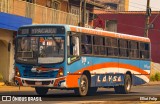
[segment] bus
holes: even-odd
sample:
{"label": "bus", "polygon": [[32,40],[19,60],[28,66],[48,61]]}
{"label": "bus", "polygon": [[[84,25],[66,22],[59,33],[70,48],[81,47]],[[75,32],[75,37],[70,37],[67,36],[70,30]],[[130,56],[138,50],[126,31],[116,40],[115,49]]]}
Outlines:
{"label": "bus", "polygon": [[16,40],[15,55],[15,83],[21,86],[29,86],[34,87],[37,94],[40,95],[45,95],[51,89],[59,89],[74,90],[75,94],[82,96],[91,95],[97,92],[97,89],[101,87],[108,88],[114,88],[116,94],[117,93],[126,94],[130,92],[132,86],[137,85],[143,84],[149,82],[150,70],[150,50],[151,50],[149,38],[136,36],[125,34],[87,28],[69,25],[51,24],[40,24],[38,25],[31,25],[23,26],[18,29]]}

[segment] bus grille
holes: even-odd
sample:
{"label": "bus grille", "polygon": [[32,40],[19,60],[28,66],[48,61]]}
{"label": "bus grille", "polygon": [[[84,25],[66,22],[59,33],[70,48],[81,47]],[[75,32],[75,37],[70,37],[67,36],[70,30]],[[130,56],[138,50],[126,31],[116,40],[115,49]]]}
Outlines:
{"label": "bus grille", "polygon": [[[25,82],[29,85],[35,85],[35,81],[30,81],[26,80]],[[42,81],[42,85],[49,85],[51,82],[52,81]]]}

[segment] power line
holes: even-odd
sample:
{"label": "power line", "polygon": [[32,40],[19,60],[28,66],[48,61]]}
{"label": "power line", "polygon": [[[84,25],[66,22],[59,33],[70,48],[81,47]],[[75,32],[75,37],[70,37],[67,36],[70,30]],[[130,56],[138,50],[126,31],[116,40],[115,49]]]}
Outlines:
{"label": "power line", "polygon": [[[146,7],[146,5],[141,4],[133,2],[130,2],[130,3],[142,6]],[[154,18],[150,24],[152,24],[160,14],[160,13],[158,13],[155,18]],[[150,6],[152,8],[158,9],[159,11],[159,8],[152,7]]]}
{"label": "power line", "polygon": [[150,24],[152,24],[157,18],[160,14],[160,11],[156,16],[151,22]]}

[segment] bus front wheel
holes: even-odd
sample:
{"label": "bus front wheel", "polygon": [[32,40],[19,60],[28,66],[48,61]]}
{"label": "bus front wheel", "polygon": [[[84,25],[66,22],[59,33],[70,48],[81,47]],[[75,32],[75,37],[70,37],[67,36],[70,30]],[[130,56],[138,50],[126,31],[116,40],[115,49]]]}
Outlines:
{"label": "bus front wheel", "polygon": [[132,84],[131,79],[131,78],[129,74],[126,74],[125,77],[124,81],[124,85],[122,86],[116,86],[114,87],[115,91],[115,93],[125,94],[129,93],[131,89],[131,84],[132,86],[131,82]]}
{"label": "bus front wheel", "polygon": [[38,95],[46,95],[48,91],[48,88],[42,87],[35,87],[35,90]]}
{"label": "bus front wheel", "polygon": [[74,89],[75,94],[78,95],[82,96],[86,96],[88,92],[88,79],[86,75],[84,74],[83,74],[80,79],[80,86],[78,88]]}

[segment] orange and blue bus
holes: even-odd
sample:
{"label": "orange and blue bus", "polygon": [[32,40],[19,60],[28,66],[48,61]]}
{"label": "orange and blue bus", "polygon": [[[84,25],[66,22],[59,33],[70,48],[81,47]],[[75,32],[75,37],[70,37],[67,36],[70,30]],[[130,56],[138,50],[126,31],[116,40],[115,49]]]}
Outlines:
{"label": "orange and blue bus", "polygon": [[33,25],[23,26],[19,28],[16,40],[15,61],[15,83],[21,86],[29,86],[34,87],[37,94],[41,95],[45,95],[51,89],[59,89],[74,90],[75,94],[82,96],[89,95],[96,93],[97,88],[101,87],[108,88],[114,88],[115,93],[121,93],[126,94],[130,92],[131,86],[143,84],[149,82],[150,68],[150,48],[150,38],[136,36],[125,34],[106,31],[100,30],[91,29],[82,27],[67,25],[53,24],[47,25]]}

